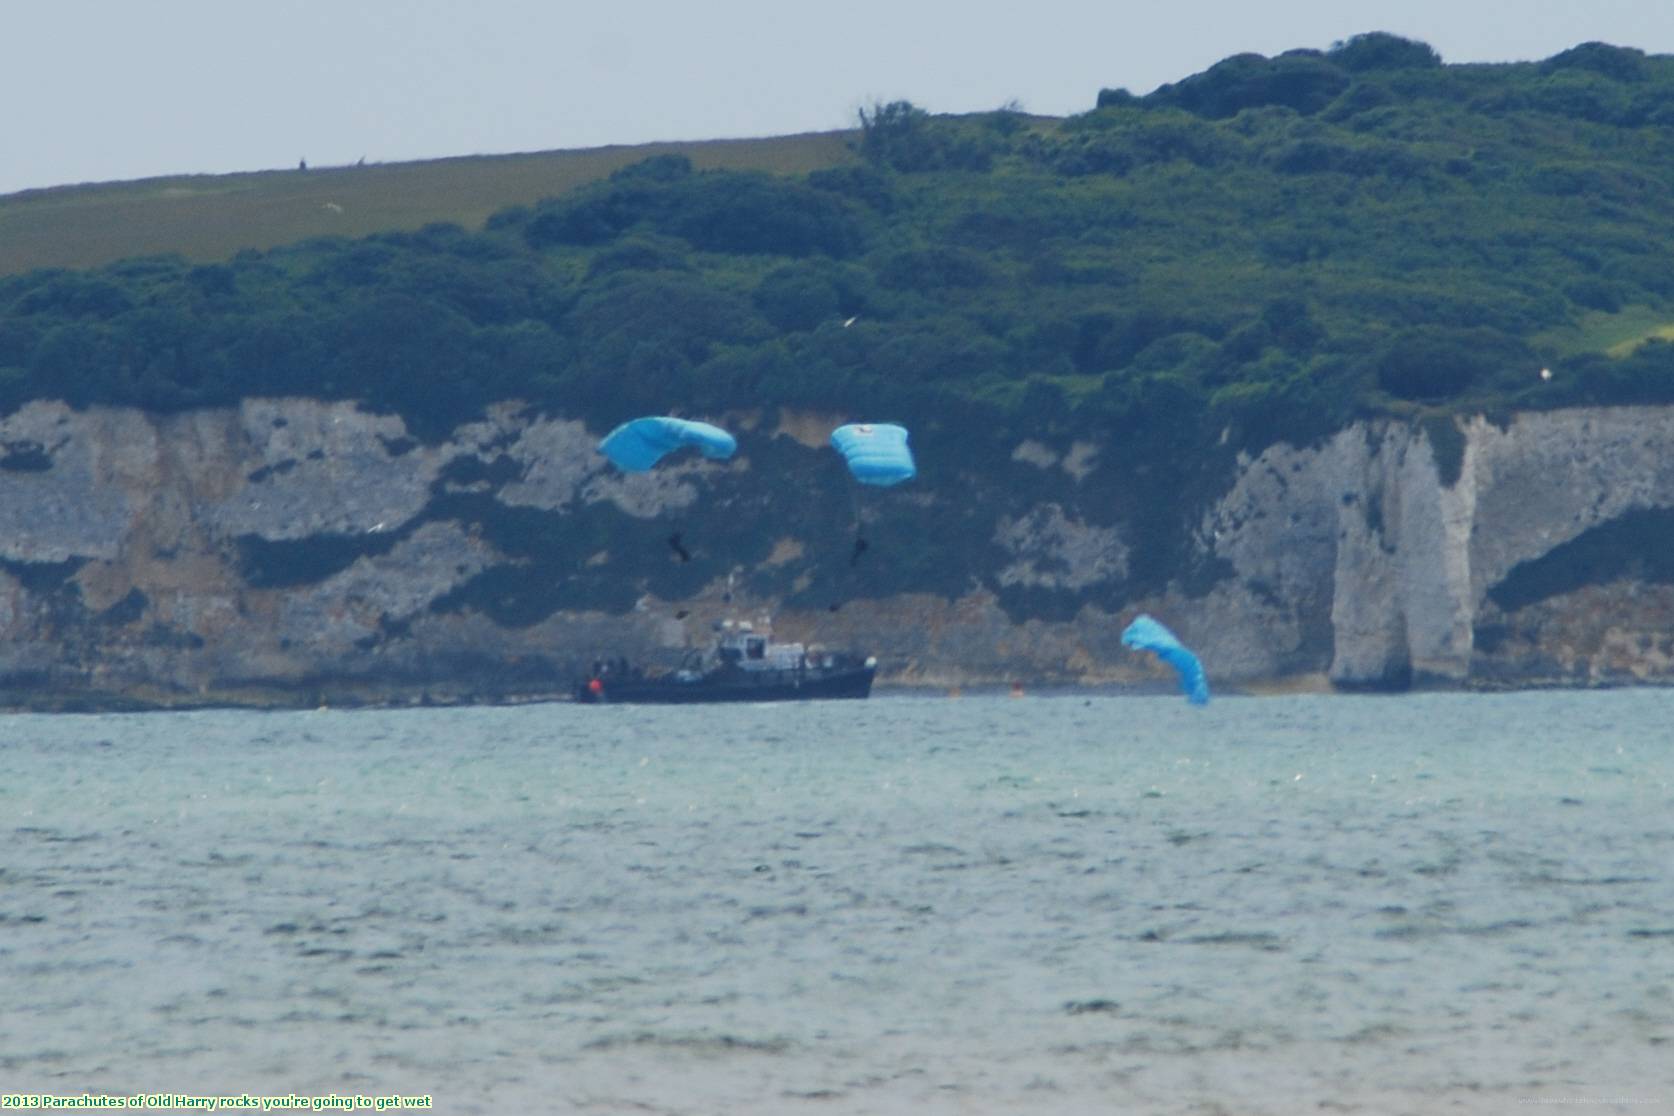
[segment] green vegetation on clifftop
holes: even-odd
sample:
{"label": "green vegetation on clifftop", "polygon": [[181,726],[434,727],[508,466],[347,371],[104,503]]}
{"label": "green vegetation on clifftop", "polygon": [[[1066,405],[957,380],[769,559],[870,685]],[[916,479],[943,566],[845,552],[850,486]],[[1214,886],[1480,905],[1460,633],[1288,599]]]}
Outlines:
{"label": "green vegetation on clifftop", "polygon": [[[1536,64],[1445,66],[1425,45],[1374,33],[1319,51],[1237,56],[1142,98],[1106,89],[1089,112],[1060,122],[1009,111],[941,118],[900,102],[866,111],[851,153],[793,174],[699,166],[681,153],[660,153],[542,200],[498,209],[482,223],[317,239],[207,262],[185,250],[82,270],[37,270],[0,279],[0,408],[43,397],[174,410],[272,394],[351,398],[404,415],[417,437],[437,438],[486,404],[509,397],[606,427],[648,410],[708,416],[742,408],[808,408],[909,422],[921,454],[945,477],[988,471],[1023,438],[1096,436],[1114,447],[1083,486],[1108,495],[1109,514],[1155,523],[1157,538],[1179,533],[1166,508],[1216,483],[1236,450],[1321,437],[1357,415],[1395,414],[1437,424],[1460,411],[1674,400],[1674,58],[1588,43]],[[1134,560],[1167,565],[1167,548],[1152,547]]]}
{"label": "green vegetation on clifftop", "polygon": [[479,231],[443,225],[352,239],[326,238],[196,265],[175,256],[137,258],[86,271],[36,271],[0,280],[0,404],[44,396],[172,409],[276,392],[359,398],[404,412],[430,433],[484,402],[510,396],[606,422],[651,407],[707,411],[758,403],[846,407],[859,398],[895,415],[924,415],[949,406],[1058,426],[1132,427],[1136,439],[1169,444],[1229,427],[1246,443],[1323,432],[1354,411],[1668,398],[1674,292],[1674,59],[1589,43],[1537,64],[1445,66],[1423,45],[1374,33],[1324,51],[1238,56],[1143,98],[1107,89],[1093,112],[1056,122],[1007,111],[945,119],[901,103],[863,113],[862,156],[802,176],[695,168],[683,154],[661,154],[536,204],[496,211]]}

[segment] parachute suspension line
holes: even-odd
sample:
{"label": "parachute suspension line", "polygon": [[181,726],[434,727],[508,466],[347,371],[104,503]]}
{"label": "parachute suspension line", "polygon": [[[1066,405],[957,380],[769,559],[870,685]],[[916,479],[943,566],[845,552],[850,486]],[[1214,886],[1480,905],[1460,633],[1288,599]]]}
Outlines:
{"label": "parachute suspension line", "polygon": [[690,562],[693,556],[693,544],[688,537],[689,524],[686,516],[670,511],[666,511],[658,518],[657,529],[665,532],[664,541],[666,548],[663,560],[684,564]]}
{"label": "parachute suspension line", "polygon": [[849,561],[851,567],[855,566],[869,547],[869,543],[864,534],[864,524],[860,489],[851,487],[851,506],[854,529],[854,541]]}
{"label": "parachute suspension line", "polygon": [[[641,473],[651,471],[667,454],[693,447],[704,457],[713,460],[723,460],[732,456],[736,449],[736,439],[728,432],[711,424],[665,416],[647,416],[620,424],[598,444],[598,451],[624,472]],[[675,560],[684,563],[692,561],[692,553],[684,537],[684,524],[676,520],[664,541]]]}
{"label": "parachute suspension line", "polygon": [[[830,443],[843,457],[853,478],[864,486],[890,487],[916,475],[916,466],[908,445],[908,433],[905,428],[894,424],[852,423],[838,427],[830,434]],[[860,490],[851,489],[855,537],[848,564],[849,570],[841,581],[853,581],[856,568],[870,545],[864,534]],[[831,606],[833,613],[841,606],[839,601]]]}
{"label": "parachute suspension line", "polygon": [[675,557],[682,563],[690,562],[692,557],[683,537],[684,533],[681,526],[678,522],[674,524],[674,529],[666,539],[667,544]]}
{"label": "parachute suspension line", "polygon": [[[854,478],[865,486],[889,487],[913,477],[917,470],[908,445],[908,433],[905,428],[894,424],[857,423],[840,426],[830,436],[831,444],[842,454]],[[869,546],[863,530],[859,490],[854,488],[855,541],[850,557],[851,567],[857,564]]]}

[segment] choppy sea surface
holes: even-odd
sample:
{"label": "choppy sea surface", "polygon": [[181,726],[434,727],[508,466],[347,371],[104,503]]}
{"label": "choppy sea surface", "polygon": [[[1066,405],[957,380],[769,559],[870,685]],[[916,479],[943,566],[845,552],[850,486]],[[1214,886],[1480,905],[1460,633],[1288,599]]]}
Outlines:
{"label": "choppy sea surface", "polygon": [[1509,694],[1228,698],[1198,710],[1173,697],[876,697],[872,701],[674,709],[567,705],[396,711],[9,716],[0,727],[0,1094],[431,1095],[437,1112],[714,1113],[1351,1113],[1674,1112],[1674,691]]}

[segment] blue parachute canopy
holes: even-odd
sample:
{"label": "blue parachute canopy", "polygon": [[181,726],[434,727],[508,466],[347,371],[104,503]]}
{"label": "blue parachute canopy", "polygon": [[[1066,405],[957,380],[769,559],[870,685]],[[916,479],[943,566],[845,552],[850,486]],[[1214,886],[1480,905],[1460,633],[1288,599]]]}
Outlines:
{"label": "blue parachute canopy", "polygon": [[834,429],[830,437],[831,443],[844,457],[852,474],[862,483],[879,486],[891,486],[916,476],[916,467],[908,445],[908,432],[904,427],[892,424],[847,424]]}
{"label": "blue parachute canopy", "polygon": [[1125,646],[1154,653],[1178,672],[1182,691],[1192,704],[1201,705],[1209,701],[1209,689],[1201,664],[1196,655],[1179,641],[1169,629],[1146,614],[1140,614],[1123,632],[1121,639]]}
{"label": "blue parachute canopy", "polygon": [[598,450],[624,471],[638,472],[649,470],[666,454],[686,446],[696,446],[705,457],[719,459],[729,458],[736,451],[736,439],[721,428],[706,423],[663,416],[653,416],[636,419],[620,425],[599,443]]}

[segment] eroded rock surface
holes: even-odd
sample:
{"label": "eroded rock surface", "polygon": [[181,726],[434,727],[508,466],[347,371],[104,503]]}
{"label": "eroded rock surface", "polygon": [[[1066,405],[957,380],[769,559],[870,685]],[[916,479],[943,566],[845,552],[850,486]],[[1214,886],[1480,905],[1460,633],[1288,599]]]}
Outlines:
{"label": "eroded rock surface", "polygon": [[[1180,525],[1191,578],[1134,581],[1147,541],[1088,487],[1102,447],[1023,439],[986,482],[938,477],[932,460],[909,489],[851,494],[819,435],[841,416],[780,415],[770,429],[742,416],[741,452],[728,463],[681,457],[648,474],[620,475],[593,452],[601,431],[507,403],[437,445],[418,442],[395,417],[307,399],[268,399],[173,416],[36,401],[0,421],[0,687],[13,702],[131,700],[143,702],[488,699],[559,694],[600,653],[672,664],[720,618],[770,616],[783,637],[876,652],[885,684],[1128,683],[1161,680],[1157,666],[1119,646],[1120,626],[1140,609],[1162,617],[1198,650],[1218,685],[1278,685],[1326,679],[1343,688],[1669,682],[1674,667],[1674,408],[1578,409],[1462,423],[1436,447],[1431,428],[1389,421],[1358,424],[1313,447],[1276,446],[1240,463],[1218,496]],[[1017,470],[1027,503],[1005,498],[1007,470]]]}

